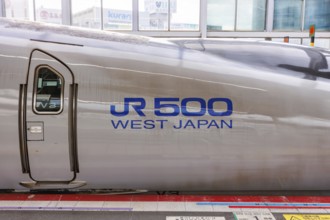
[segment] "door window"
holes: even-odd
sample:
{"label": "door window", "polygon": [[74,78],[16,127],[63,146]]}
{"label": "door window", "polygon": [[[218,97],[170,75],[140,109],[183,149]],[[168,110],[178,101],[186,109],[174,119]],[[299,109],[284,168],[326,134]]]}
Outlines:
{"label": "door window", "polygon": [[36,70],[34,97],[33,109],[36,114],[60,114],[63,109],[63,98],[64,80],[61,74],[60,74],[49,66],[39,66]]}

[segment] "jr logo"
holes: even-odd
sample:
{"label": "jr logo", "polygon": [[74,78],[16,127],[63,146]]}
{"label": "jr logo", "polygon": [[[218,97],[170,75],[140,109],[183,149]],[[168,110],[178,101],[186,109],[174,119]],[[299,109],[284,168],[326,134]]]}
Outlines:
{"label": "jr logo", "polygon": [[[179,98],[154,98],[154,104],[153,102],[154,112],[155,116],[165,116],[169,117],[178,116],[180,113],[185,116],[202,116],[207,113],[211,116],[230,116],[233,111],[233,104],[231,100],[227,98],[212,98],[206,101],[202,98],[193,97],[189,98],[185,98],[181,100],[181,102]],[[144,98],[124,98],[124,107],[123,111],[117,111],[115,105],[110,105],[110,113],[115,116],[120,117],[125,116],[129,114],[129,106],[132,106],[135,112],[140,116],[145,116],[144,110],[146,106],[146,102]],[[198,103],[199,106],[198,111],[190,111],[187,107],[189,103]],[[221,104],[225,104],[227,108],[220,110],[214,110],[214,106],[216,103]]]}

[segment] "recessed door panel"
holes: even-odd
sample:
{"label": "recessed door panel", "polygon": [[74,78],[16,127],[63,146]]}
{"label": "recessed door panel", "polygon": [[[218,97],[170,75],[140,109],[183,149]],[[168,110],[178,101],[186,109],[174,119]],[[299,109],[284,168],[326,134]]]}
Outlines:
{"label": "recessed door panel", "polygon": [[72,157],[70,147],[71,133],[70,117],[72,117],[72,98],[70,86],[75,82],[72,74],[66,66],[53,57],[40,51],[36,50],[32,53],[28,76],[26,110],[26,125],[28,157],[29,161],[31,178],[37,181],[69,181],[73,179],[75,175],[70,165]]}

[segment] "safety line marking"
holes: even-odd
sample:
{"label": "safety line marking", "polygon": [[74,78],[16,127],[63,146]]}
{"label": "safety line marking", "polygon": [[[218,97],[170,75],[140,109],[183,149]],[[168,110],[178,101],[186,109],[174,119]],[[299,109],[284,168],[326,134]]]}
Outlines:
{"label": "safety line marking", "polygon": [[246,202],[197,202],[197,205],[203,205],[222,206],[228,206],[232,208],[282,208],[298,208],[302,209],[307,208],[316,208],[329,209],[330,207],[330,203],[276,203],[264,202],[260,203]]}
{"label": "safety line marking", "polygon": [[330,204],[330,196],[244,196],[200,195],[136,195],[112,195],[80,194],[22,194],[14,193],[12,194],[0,194],[0,201],[20,200],[37,201],[135,201],[154,202],[158,201],[171,202],[177,202],[181,201],[190,202],[236,202],[267,203],[318,203],[322,204],[326,203]]}
{"label": "safety line marking", "polygon": [[173,195],[104,195],[82,194],[0,194],[0,210],[74,210],[81,211],[85,210],[114,211],[167,211],[200,212],[231,212],[243,210],[255,210],[259,209],[269,210],[273,212],[289,212],[296,213],[311,212],[320,212],[325,213],[330,212],[330,196],[315,197],[301,196],[207,196]]}

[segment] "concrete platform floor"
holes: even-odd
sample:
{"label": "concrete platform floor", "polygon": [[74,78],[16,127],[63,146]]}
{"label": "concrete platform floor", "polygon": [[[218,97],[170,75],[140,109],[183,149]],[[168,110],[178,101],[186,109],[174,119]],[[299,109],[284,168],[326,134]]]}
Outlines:
{"label": "concrete platform floor", "polygon": [[311,196],[295,195],[288,195],[284,196],[278,195],[175,195],[138,194],[128,195],[86,194],[42,194],[20,193],[2,193],[0,196],[0,219],[8,219],[21,220],[32,219],[36,220],[41,219],[45,220],[58,219],[77,219],[81,220],[90,219],[107,219],[156,220],[160,219],[165,220],[330,220],[330,196],[315,195]]}

